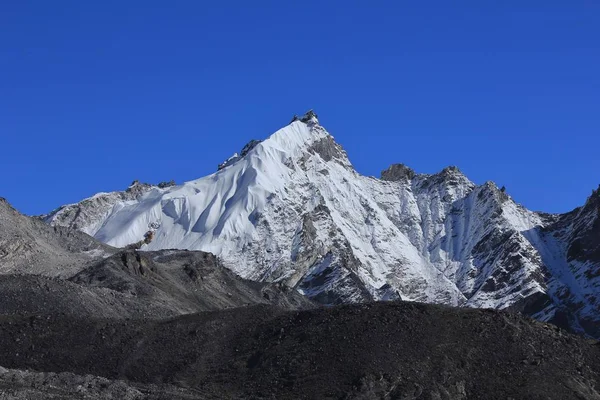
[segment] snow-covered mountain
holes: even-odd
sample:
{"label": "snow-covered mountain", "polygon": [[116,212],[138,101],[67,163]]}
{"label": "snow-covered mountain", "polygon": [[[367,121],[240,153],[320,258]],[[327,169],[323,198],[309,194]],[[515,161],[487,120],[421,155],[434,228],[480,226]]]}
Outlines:
{"label": "snow-covered mountain", "polygon": [[160,223],[154,240],[144,249],[151,250],[173,248],[202,250],[216,254],[224,264],[243,277],[259,281],[280,281],[318,301],[329,304],[400,298],[408,300],[480,307],[517,309],[542,320],[555,322],[600,337],[600,243],[599,194],[595,191],[584,207],[564,215],[551,215],[531,212],[515,202],[491,181],[477,187],[454,166],[432,175],[418,174],[402,164],[394,165],[382,173],[381,179],[364,176],[355,171],[344,150],[319,123],[316,114],[309,112],[262,141],[251,141],[242,151],[225,161],[215,174],[179,185],[148,185],[135,182],[124,192],[101,193],[79,203],[61,207],[44,218],[50,224],[79,229],[110,245],[120,247],[139,241],[152,223]]}

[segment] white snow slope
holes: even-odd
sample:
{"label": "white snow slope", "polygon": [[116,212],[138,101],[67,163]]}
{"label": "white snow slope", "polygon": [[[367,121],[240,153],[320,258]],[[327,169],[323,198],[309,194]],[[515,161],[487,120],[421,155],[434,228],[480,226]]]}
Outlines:
{"label": "white snow slope", "polygon": [[[407,300],[495,308],[515,308],[545,320],[556,318],[558,311],[564,312],[571,328],[582,330],[579,319],[589,319],[593,328],[598,322],[598,301],[584,296],[599,289],[586,284],[573,284],[564,248],[566,244],[549,241],[548,227],[560,217],[541,215],[524,209],[491,182],[477,187],[453,166],[433,175],[416,174],[404,166],[393,166],[385,180],[362,176],[354,170],[344,151],[319,123],[314,113],[310,112],[256,145],[244,156],[230,160],[223,169],[209,176],[167,188],[135,183],[127,191],[97,195],[80,203],[62,207],[45,217],[49,224],[75,227],[110,245],[121,247],[140,240],[152,222],[161,222],[155,238],[144,250],[172,248],[208,251],[220,257],[224,264],[243,277],[260,281],[280,281],[325,304],[400,298]],[[575,307],[560,293],[566,286],[581,305]]]}

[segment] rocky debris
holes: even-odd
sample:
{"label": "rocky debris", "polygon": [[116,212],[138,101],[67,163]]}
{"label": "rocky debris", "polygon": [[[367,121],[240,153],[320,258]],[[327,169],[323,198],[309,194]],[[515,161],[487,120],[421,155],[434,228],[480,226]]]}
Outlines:
{"label": "rocky debris", "polygon": [[146,192],[153,187],[153,185],[148,183],[143,183],[137,180],[134,180],[130,186],[126,189],[126,193],[128,193],[133,196],[134,200],[138,198]]}
{"label": "rocky debris", "polygon": [[129,293],[96,288],[61,279],[32,275],[0,275],[0,315],[25,315],[46,314],[67,315],[79,318],[165,318],[180,315],[184,312],[171,302],[133,296]]}
{"label": "rocky debris", "polygon": [[33,275],[0,275],[0,315],[24,315],[47,314],[67,315],[78,318],[147,319],[167,318],[195,312],[216,310],[258,304],[276,305],[285,309],[298,309],[314,307],[313,303],[295,291],[277,283],[258,283],[242,279],[221,265],[213,255],[201,252],[172,250],[155,252],[141,252],[130,250],[121,252],[91,265],[67,280]]}
{"label": "rocky debris", "polygon": [[[313,303],[295,291],[291,290],[285,286],[273,283],[259,283],[242,279],[220,264],[213,254],[196,251],[165,250],[154,252],[141,252],[133,250],[127,250],[99,262],[91,266],[72,277],[70,281],[88,288],[106,289],[135,297],[140,303],[154,305],[169,309],[175,314],[179,314],[244,306],[252,304],[268,304],[277,305],[286,309],[292,309],[312,307]],[[270,293],[266,298],[264,293]]]}
{"label": "rocky debris", "polygon": [[412,169],[407,166],[403,164],[393,164],[387,169],[381,172],[381,180],[388,181],[399,181],[403,180],[404,181],[411,180],[417,175]]}
{"label": "rocky debris", "polygon": [[[543,399],[599,399],[600,347],[596,342],[573,336],[551,325],[539,323],[515,314],[485,310],[459,309],[413,303],[390,302],[350,305],[291,312],[267,306],[258,306],[189,315],[164,321],[79,319],[63,316],[5,317],[0,320],[0,365],[13,369],[75,374],[75,383],[82,376],[103,377],[94,379],[121,380],[133,391],[152,387],[171,391],[176,384],[198,394],[195,398],[312,399]],[[24,387],[19,381],[14,386]]]}
{"label": "rocky debris", "polygon": [[106,378],[90,375],[78,375],[68,372],[39,372],[27,370],[21,370],[7,369],[0,367],[0,400],[44,400],[48,399],[73,400],[79,399],[94,400],[152,400],[171,399],[175,400],[194,399],[202,399],[198,392],[170,385],[147,385],[119,380],[110,380]]}

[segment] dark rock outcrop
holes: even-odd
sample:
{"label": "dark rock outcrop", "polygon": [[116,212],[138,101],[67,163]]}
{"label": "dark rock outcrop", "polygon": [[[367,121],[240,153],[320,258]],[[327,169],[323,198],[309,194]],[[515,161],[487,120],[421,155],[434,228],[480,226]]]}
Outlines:
{"label": "dark rock outcrop", "polygon": [[303,115],[300,119],[301,122],[307,123],[313,120],[317,120],[318,118],[317,114],[311,109]]}
{"label": "dark rock outcrop", "polygon": [[318,116],[312,109],[308,111],[301,117],[297,116],[299,115],[294,115],[290,122],[290,124],[296,121],[300,121],[304,123],[309,123],[313,121],[318,121]]}
{"label": "dark rock outcrop", "polygon": [[244,146],[239,154],[236,153],[231,157],[223,162],[224,163],[219,164],[217,170],[219,171],[229,166],[234,164],[242,158],[246,156],[249,152],[262,142],[261,140],[255,140],[253,139]]}
{"label": "dark rock outcrop", "polygon": [[253,149],[259,144],[263,141],[260,140],[256,140],[254,139],[250,141],[241,149],[240,156],[243,157],[245,156]]}
{"label": "dark rock outcrop", "polygon": [[171,187],[176,185],[175,181],[173,180],[169,180],[171,181],[166,181],[160,182],[157,186],[160,188],[166,188]]}
{"label": "dark rock outcrop", "polygon": [[340,160],[347,162],[347,157],[346,153],[341,146],[334,141],[330,136],[328,136],[316,141],[309,147],[308,151],[314,154],[319,154],[324,161],[330,161],[335,159]]}
{"label": "dark rock outcrop", "polygon": [[387,169],[381,172],[381,179],[387,181],[394,181],[409,180],[413,179],[416,175],[415,171],[403,164],[393,164]]}
{"label": "dark rock outcrop", "polygon": [[[127,250],[92,265],[71,278],[70,281],[88,288],[102,288],[136,297],[139,302],[159,305],[172,310],[172,315],[242,306],[253,304],[273,304],[288,309],[304,308],[312,306],[311,302],[298,293],[278,284],[260,283],[242,279],[220,264],[214,255],[198,251],[168,250],[153,252],[141,252],[133,250]],[[271,293],[268,299],[263,296],[265,292]]]}

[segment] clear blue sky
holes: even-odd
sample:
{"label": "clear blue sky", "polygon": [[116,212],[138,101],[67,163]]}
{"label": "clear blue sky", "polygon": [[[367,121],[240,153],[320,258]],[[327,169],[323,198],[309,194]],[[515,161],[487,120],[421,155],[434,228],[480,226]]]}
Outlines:
{"label": "clear blue sky", "polygon": [[582,204],[600,180],[600,4],[596,1],[299,1],[2,1],[0,15],[0,193],[24,213],[38,214],[102,191],[123,190],[135,179],[151,182],[174,179],[179,183],[214,172],[216,165],[253,138],[263,138],[290,121],[291,115],[315,108],[322,123],[346,149],[358,172],[373,176],[392,163],[403,162],[419,172],[433,173],[448,165],[457,165],[477,184],[493,179],[519,202],[532,209],[561,213]]}

